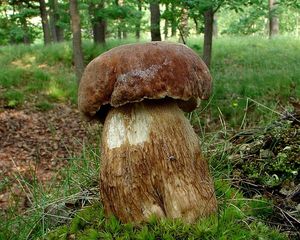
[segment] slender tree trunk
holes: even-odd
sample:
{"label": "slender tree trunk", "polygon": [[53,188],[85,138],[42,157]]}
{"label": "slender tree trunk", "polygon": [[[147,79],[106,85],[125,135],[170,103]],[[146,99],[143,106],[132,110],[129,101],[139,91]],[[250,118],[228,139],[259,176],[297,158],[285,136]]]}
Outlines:
{"label": "slender tree trunk", "polygon": [[28,31],[29,32],[26,18],[23,18],[21,22],[24,33],[23,38],[23,43],[29,45],[30,43],[30,39],[29,35]]}
{"label": "slender tree trunk", "polygon": [[[165,19],[164,32],[164,39],[167,39],[168,37],[169,22],[168,18]],[[169,11],[169,5],[167,2],[165,5],[165,10],[168,11]]]}
{"label": "slender tree trunk", "polygon": [[[127,29],[123,30],[123,39],[126,39],[127,37],[127,30],[125,30]],[[126,26],[125,25],[125,27],[126,27]]]}
{"label": "slender tree trunk", "polygon": [[151,40],[154,41],[161,41],[160,24],[160,14],[159,3],[157,0],[150,2],[151,23]]}
{"label": "slender tree trunk", "polygon": [[64,40],[64,29],[61,27],[60,27],[58,23],[60,18],[60,15],[58,11],[59,6],[58,5],[58,0],[49,0],[50,12],[49,11],[50,23],[50,27],[52,38],[52,40],[56,42],[60,42]]}
{"label": "slender tree trunk", "polygon": [[118,25],[117,34],[118,39],[122,39],[122,32],[120,27]]}
{"label": "slender tree trunk", "polygon": [[197,20],[195,16],[193,19],[194,20],[196,33],[198,36],[201,32],[199,26],[198,20]]}
{"label": "slender tree trunk", "polygon": [[[122,19],[120,19],[121,29],[121,36],[124,38],[122,39],[126,39],[127,37],[127,25],[125,21],[123,23]],[[120,7],[124,6],[124,0],[118,0],[119,2],[119,6],[122,6]]]}
{"label": "slender tree trunk", "polygon": [[[177,27],[176,20],[174,16],[172,16],[171,27],[171,37],[175,37],[176,35]],[[171,10],[174,14],[175,10],[175,4],[172,3],[171,6]]]}
{"label": "slender tree trunk", "polygon": [[42,22],[43,33],[44,35],[44,44],[50,44],[51,42],[51,37],[50,28],[49,26],[47,13],[46,8],[45,0],[39,0],[39,4],[40,14]]}
{"label": "slender tree trunk", "polygon": [[[55,27],[56,23],[54,15],[54,12],[50,4],[49,20],[50,29],[51,33],[52,39],[54,42],[58,42],[57,37],[56,31]],[[51,0],[50,3],[51,5]]]}
{"label": "slender tree trunk", "polygon": [[210,68],[212,51],[212,45],[213,27],[213,21],[214,13],[212,8],[210,8],[204,12],[204,20],[205,24],[204,29],[204,40],[203,55],[203,59],[206,64],[208,68]]}
{"label": "slender tree trunk", "polygon": [[276,14],[277,5],[276,4],[276,0],[269,0],[269,37],[271,38],[277,35],[278,35],[279,31],[279,20],[277,15]]}
{"label": "slender tree trunk", "polygon": [[183,8],[181,14],[180,18],[180,22],[179,26],[180,34],[182,41],[185,45],[186,41],[185,39],[188,37],[189,32],[188,21],[188,10],[185,8]]}
{"label": "slender tree trunk", "polygon": [[81,29],[80,16],[77,3],[77,0],[70,0],[70,10],[71,22],[71,26],[73,37],[73,60],[74,58],[76,76],[79,82],[81,78],[84,69],[83,56],[81,38]]}
{"label": "slender tree trunk", "polygon": [[138,10],[140,15],[136,24],[135,31],[136,29],[135,34],[136,39],[140,39],[140,34],[141,24],[142,8],[142,4],[141,0],[137,0],[138,8]]}
{"label": "slender tree trunk", "polygon": [[300,19],[299,14],[298,12],[296,15],[296,36],[299,37],[300,30],[299,23]]}
{"label": "slender tree trunk", "polygon": [[[122,34],[121,23],[120,19],[117,19],[117,35],[118,39],[122,39]],[[120,6],[119,0],[115,0],[115,4],[116,6]]]}
{"label": "slender tree trunk", "polygon": [[218,37],[218,19],[216,14],[214,14],[213,23],[213,37]]}

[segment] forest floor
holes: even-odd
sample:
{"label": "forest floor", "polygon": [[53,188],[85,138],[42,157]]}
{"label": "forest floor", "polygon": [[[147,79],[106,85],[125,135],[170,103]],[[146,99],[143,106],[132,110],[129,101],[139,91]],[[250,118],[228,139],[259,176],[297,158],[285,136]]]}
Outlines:
{"label": "forest floor", "polygon": [[21,186],[20,181],[32,182],[36,180],[39,182],[47,182],[57,174],[59,169],[66,165],[69,157],[74,154],[78,154],[82,149],[82,143],[87,136],[86,131],[86,127],[77,109],[73,106],[59,104],[49,111],[37,111],[35,108],[26,106],[21,109],[0,109],[0,181],[6,183],[0,187],[0,208],[4,209],[11,205],[18,203],[21,208],[27,207],[29,203]]}
{"label": "forest floor", "polygon": [[[98,190],[101,149],[99,148],[101,127],[97,124],[91,124],[82,119],[76,107],[77,99],[77,85],[72,65],[71,43],[54,44],[45,48],[44,45],[0,47],[0,209],[0,239],[43,239],[50,231],[54,231],[54,239],[59,239],[56,234],[67,237],[75,235],[79,239],[113,239],[124,235],[124,239],[285,239],[299,239],[300,217],[300,96],[299,39],[278,38],[273,40],[247,37],[249,38],[219,38],[215,40],[211,73],[214,79],[214,94],[210,101],[202,102],[202,108],[187,116],[199,136],[203,152],[210,164],[219,205],[219,213],[214,218],[191,225],[173,222],[159,222],[139,227],[130,227],[100,214],[103,210],[99,202]],[[106,48],[86,42],[84,46],[86,63],[107,49],[125,43],[109,41]],[[198,41],[189,41],[189,45],[200,54],[201,48]],[[83,218],[81,211],[91,203],[91,214]],[[63,229],[55,229],[63,224]]]}

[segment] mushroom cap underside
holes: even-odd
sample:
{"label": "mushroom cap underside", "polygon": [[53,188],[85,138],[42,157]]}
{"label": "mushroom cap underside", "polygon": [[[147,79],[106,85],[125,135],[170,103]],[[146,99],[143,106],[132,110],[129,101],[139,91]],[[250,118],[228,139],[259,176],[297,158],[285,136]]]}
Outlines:
{"label": "mushroom cap underside", "polygon": [[131,102],[138,102],[147,99],[161,99],[166,97],[175,99],[180,102],[179,106],[186,111],[191,111],[197,108],[197,99],[207,99],[211,93],[212,80],[208,69],[205,64],[195,52],[183,44],[162,42],[150,42],[152,43],[131,44],[120,46],[112,49],[102,54],[90,62],[85,70],[79,86],[78,97],[78,102],[79,110],[89,117],[93,117],[96,113],[101,116],[106,112],[101,110],[110,107],[118,107]]}

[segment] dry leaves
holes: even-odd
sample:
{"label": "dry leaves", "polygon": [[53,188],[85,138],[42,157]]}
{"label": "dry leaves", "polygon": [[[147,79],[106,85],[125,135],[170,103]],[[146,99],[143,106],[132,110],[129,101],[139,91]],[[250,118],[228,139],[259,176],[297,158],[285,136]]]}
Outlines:
{"label": "dry leaves", "polygon": [[21,176],[30,182],[35,175],[38,181],[44,182],[50,179],[57,173],[60,168],[66,164],[67,160],[71,155],[78,154],[82,148],[82,143],[86,138],[85,123],[81,118],[79,112],[75,109],[69,106],[63,105],[58,105],[53,109],[46,112],[40,112],[29,109],[23,110],[7,109],[0,111],[0,208],[5,209],[9,204],[14,202],[15,196],[19,196],[23,194],[19,184],[16,180],[16,176]]}

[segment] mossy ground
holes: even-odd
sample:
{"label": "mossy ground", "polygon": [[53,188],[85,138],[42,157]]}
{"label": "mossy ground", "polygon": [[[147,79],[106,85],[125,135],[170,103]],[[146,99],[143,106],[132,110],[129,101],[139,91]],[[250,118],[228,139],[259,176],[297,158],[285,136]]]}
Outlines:
{"label": "mossy ground", "polygon": [[231,157],[236,159],[236,168],[233,173],[236,177],[240,176],[245,177],[253,182],[270,188],[279,187],[288,181],[293,182],[297,186],[300,182],[299,174],[300,166],[300,118],[293,121],[292,117],[289,119],[282,118],[269,124],[259,132],[255,131],[244,139],[233,139],[236,141],[240,141],[243,143],[236,144],[237,150],[235,150],[236,155]]}
{"label": "mossy ground", "polygon": [[46,235],[45,239],[52,240],[77,239],[84,240],[88,239],[92,240],[101,239],[117,239],[121,240],[130,239],[143,240],[154,239],[152,240],[163,239],[167,240],[176,239],[268,239],[288,239],[285,235],[281,234],[277,231],[268,227],[260,217],[272,213],[272,209],[267,201],[259,200],[246,202],[242,200],[241,195],[234,190],[227,186],[227,190],[233,194],[231,198],[221,204],[218,214],[210,217],[204,220],[199,220],[197,223],[190,225],[184,223],[179,220],[159,220],[154,217],[146,223],[138,225],[126,224],[121,224],[115,217],[105,218],[101,207],[98,202],[93,205],[85,207],[76,213],[74,217],[69,224],[61,226]]}

